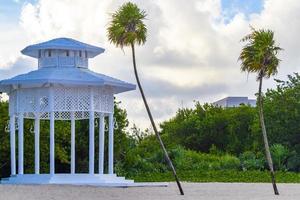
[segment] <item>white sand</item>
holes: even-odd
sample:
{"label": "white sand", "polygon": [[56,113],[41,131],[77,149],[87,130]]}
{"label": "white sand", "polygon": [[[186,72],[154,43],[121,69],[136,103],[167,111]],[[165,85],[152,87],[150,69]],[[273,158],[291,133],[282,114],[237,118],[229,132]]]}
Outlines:
{"label": "white sand", "polygon": [[283,200],[300,200],[300,184],[278,184],[280,196],[273,195],[272,187],[271,184],[257,183],[253,184],[239,183],[183,183],[183,187],[186,194],[183,196],[179,195],[177,188],[175,183],[170,183],[169,187],[144,187],[122,188],[108,188],[88,186],[53,185],[0,185],[0,200],[71,200],[75,200],[79,199],[88,200],[93,199],[98,200],[102,199],[111,200],[123,199],[130,200],[155,200],[159,199],[170,200],[184,199],[207,200],[268,200],[278,199]]}

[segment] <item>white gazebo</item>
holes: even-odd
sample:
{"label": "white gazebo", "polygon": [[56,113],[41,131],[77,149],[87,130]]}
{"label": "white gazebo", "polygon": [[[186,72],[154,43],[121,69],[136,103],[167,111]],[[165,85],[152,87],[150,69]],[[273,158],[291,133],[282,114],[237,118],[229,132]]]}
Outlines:
{"label": "white gazebo", "polygon": [[[125,186],[134,183],[130,180],[127,180],[123,177],[117,177],[113,170],[114,158],[113,152],[114,138],[114,94],[129,91],[135,89],[135,85],[94,72],[88,69],[88,59],[96,56],[104,52],[104,49],[67,38],[58,38],[49,41],[29,46],[22,50],[22,54],[38,59],[38,69],[0,82],[0,92],[4,92],[8,94],[9,98],[9,121],[11,157],[11,177],[1,181],[4,183],[12,183],[47,184],[51,183],[62,184],[88,184]],[[55,120],[71,120],[71,149],[70,174],[55,174]],[[75,150],[76,146],[75,141],[76,134],[75,130],[75,120],[89,119],[89,171],[85,174],[81,174],[75,173],[76,169],[75,162]],[[34,119],[34,144],[35,154],[34,156],[35,174],[24,174],[24,118]],[[40,120],[50,120],[50,170],[48,174],[40,174]],[[108,173],[104,174],[104,150],[105,118],[108,117]],[[99,120],[99,149],[96,150],[94,142],[95,134],[95,120]],[[95,173],[95,151],[99,151],[98,174]],[[18,151],[16,160],[16,130],[18,135]]]}

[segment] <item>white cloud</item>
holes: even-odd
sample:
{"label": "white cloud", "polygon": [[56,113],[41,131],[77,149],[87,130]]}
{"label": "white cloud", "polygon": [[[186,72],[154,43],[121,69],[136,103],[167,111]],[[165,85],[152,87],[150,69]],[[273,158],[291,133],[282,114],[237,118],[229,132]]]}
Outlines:
{"label": "white cloud", "polygon": [[[259,28],[270,28],[274,30],[276,39],[285,50],[280,56],[282,60],[278,77],[283,78],[288,74],[299,70],[300,58],[298,54],[299,40],[297,40],[300,27],[298,20],[300,16],[300,2],[296,0],[265,0],[263,10],[258,14],[253,14],[247,17],[242,13],[237,13],[230,22],[222,14],[220,0],[191,0],[187,1],[175,0],[154,1],[136,0],[137,5],[148,12],[146,23],[149,29],[148,40],[144,47],[137,47],[137,58],[140,75],[151,107],[157,120],[162,121],[173,115],[182,102],[187,106],[191,106],[194,99],[204,102],[218,99],[227,95],[243,95],[253,97],[258,88],[255,79],[255,75],[250,75],[247,80],[247,74],[241,74],[239,64],[237,60],[242,45],[239,41],[244,35],[250,31],[249,24]],[[110,18],[109,14],[115,11],[125,1],[117,0],[91,0],[87,1],[77,0],[40,0],[33,4],[27,3],[23,7],[20,19],[20,24],[24,31],[25,36],[19,37],[23,34],[18,26],[14,33],[7,31],[0,33],[4,42],[12,33],[22,43],[12,42],[9,52],[18,51],[24,47],[24,42],[31,43],[38,42],[61,36],[70,37],[101,46],[106,47],[106,52],[91,61],[91,69],[135,83],[132,67],[130,50],[125,48],[125,55],[121,50],[117,49],[106,40],[106,28]],[[117,95],[119,99],[123,101],[123,106],[127,109],[130,120],[136,122],[139,126],[148,127],[149,125],[146,113],[140,98],[139,91]],[[268,80],[264,87],[274,87],[274,81]],[[7,57],[0,56],[0,62],[4,57],[7,63]]]}
{"label": "white cloud", "polygon": [[207,12],[212,18],[214,20],[220,17],[221,13],[221,4],[219,0],[202,0],[204,1],[199,1],[195,2],[195,8],[201,12]]}
{"label": "white cloud", "polygon": [[1,46],[0,51],[0,69],[6,68],[10,67],[8,66],[15,61],[21,56],[20,51],[24,46],[26,43],[26,38],[22,33],[23,30],[19,27],[14,26],[9,24],[0,24],[1,28],[0,37],[0,42]]}
{"label": "white cloud", "polygon": [[55,37],[63,36],[74,37],[83,40],[87,40],[90,42],[104,42],[105,28],[108,17],[106,11],[107,6],[110,4],[110,1],[84,1],[62,0],[59,1],[41,0],[34,4],[28,3],[24,5],[21,15],[21,24],[33,41],[39,41]]}
{"label": "white cloud", "polygon": [[34,70],[37,63],[32,61],[32,60],[27,58],[23,56],[21,56],[7,63],[7,67],[8,66],[10,67],[0,68],[0,80],[4,79],[11,78],[18,74],[22,74],[27,72],[31,70]]}

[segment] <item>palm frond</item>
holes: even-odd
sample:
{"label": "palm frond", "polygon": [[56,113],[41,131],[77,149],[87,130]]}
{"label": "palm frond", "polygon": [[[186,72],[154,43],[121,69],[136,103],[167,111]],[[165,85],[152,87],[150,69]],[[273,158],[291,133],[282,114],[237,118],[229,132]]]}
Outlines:
{"label": "palm frond", "polygon": [[145,23],[144,25],[144,21],[147,15],[144,10],[140,10],[136,4],[129,2],[122,5],[115,13],[111,14],[111,21],[107,29],[107,33],[109,41],[114,44],[118,47],[130,46],[131,44],[135,44],[142,45],[146,42],[147,34],[147,29]]}
{"label": "palm frond", "polygon": [[284,50],[280,47],[275,45],[274,35],[273,31],[263,29],[257,30],[250,26],[252,32],[241,39],[242,42],[247,42],[243,48],[238,59],[241,61],[241,71],[252,73],[257,73],[257,78],[263,77],[264,78],[268,78],[274,75],[278,72],[278,67],[281,60],[276,57],[279,51]]}

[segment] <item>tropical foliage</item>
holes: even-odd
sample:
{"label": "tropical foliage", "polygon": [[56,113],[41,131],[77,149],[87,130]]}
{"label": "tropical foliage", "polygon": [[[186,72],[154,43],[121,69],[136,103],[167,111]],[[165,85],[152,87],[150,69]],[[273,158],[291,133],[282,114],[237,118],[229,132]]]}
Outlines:
{"label": "tropical foliage", "polygon": [[112,19],[107,30],[108,32],[108,38],[110,42],[114,44],[118,47],[130,46],[135,44],[140,45],[145,44],[147,35],[147,30],[146,26],[143,21],[145,20],[146,16],[146,11],[142,10],[134,3],[129,2],[122,5],[116,12],[112,14]]}

